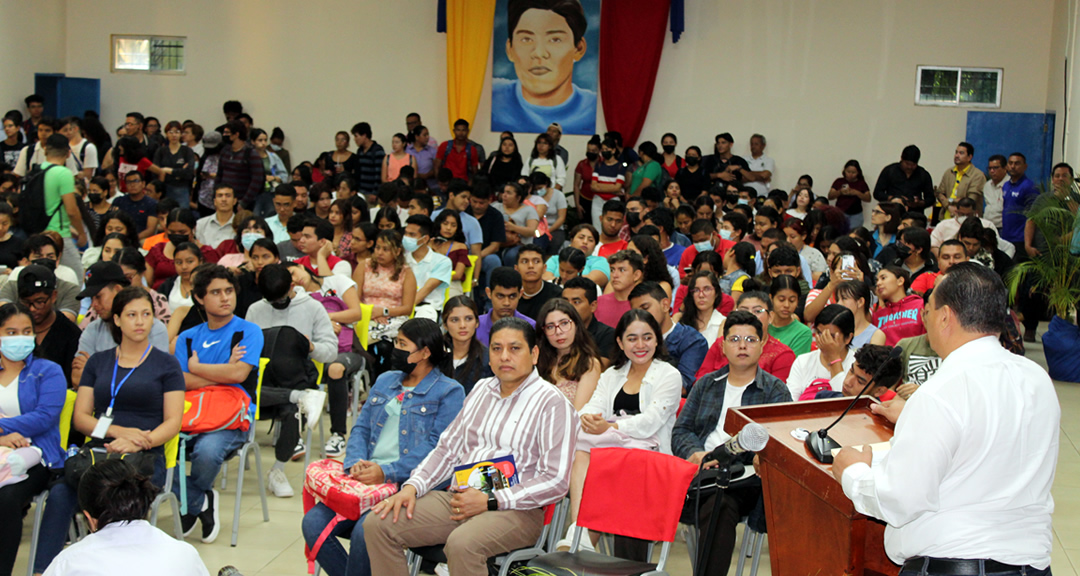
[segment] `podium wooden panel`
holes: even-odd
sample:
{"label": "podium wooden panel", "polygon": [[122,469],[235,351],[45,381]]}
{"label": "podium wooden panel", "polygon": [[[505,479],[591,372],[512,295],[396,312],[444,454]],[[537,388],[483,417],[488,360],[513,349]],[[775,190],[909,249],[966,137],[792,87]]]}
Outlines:
{"label": "podium wooden panel", "polygon": [[[857,512],[832,474],[831,466],[817,462],[802,442],[792,436],[791,431],[800,427],[813,432],[827,426],[841,414],[851,399],[838,399],[753,406],[729,409],[724,430],[733,435],[751,420],[765,427],[771,436],[766,448],[758,454],[760,463],[757,472],[762,479],[772,574],[776,576],[798,576],[809,575],[896,576],[901,568],[886,557],[883,540],[884,524]],[[830,436],[844,447],[888,441],[893,435],[893,424],[869,411],[870,399],[862,398],[841,422],[830,431]]]}

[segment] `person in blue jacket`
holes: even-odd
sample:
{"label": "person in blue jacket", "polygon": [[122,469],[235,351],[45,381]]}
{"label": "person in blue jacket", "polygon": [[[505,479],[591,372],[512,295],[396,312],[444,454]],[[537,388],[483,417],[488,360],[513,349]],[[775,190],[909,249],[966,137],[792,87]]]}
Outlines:
{"label": "person in blue jacket", "polygon": [[[428,319],[417,318],[406,321],[399,330],[391,360],[391,369],[377,379],[351,431],[345,454],[344,467],[352,477],[368,485],[403,482],[435,446],[441,434],[455,418],[463,406],[465,394],[462,385],[444,374],[452,374],[452,352],[446,348],[438,324]],[[366,512],[356,521],[344,520],[337,523],[317,551],[317,561],[329,576],[367,576],[372,574],[362,529]],[[322,502],[306,513],[301,526],[305,540],[312,549],[337,514]],[[339,536],[351,540],[348,553],[339,540]]]}
{"label": "person in blue jacket", "polygon": [[0,482],[0,574],[12,573],[22,533],[24,509],[34,497],[46,489],[55,469],[62,470],[65,454],[60,443],[59,420],[65,401],[67,385],[63,371],[58,364],[32,356],[36,343],[30,310],[20,304],[10,303],[0,306],[0,447],[15,450],[26,448],[37,448],[33,459],[25,459],[26,463],[37,462],[25,469],[10,470],[13,475],[25,475],[25,479],[12,483]]}

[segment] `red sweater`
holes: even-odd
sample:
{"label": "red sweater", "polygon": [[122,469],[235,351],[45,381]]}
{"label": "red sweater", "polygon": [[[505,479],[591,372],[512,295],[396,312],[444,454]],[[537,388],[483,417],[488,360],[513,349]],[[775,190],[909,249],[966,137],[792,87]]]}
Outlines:
{"label": "red sweater", "polygon": [[[759,362],[759,366],[765,371],[779,379],[786,382],[789,376],[791,368],[796,357],[793,351],[774,337],[769,337],[765,342]],[[718,337],[709,350],[701,367],[696,374],[696,380],[727,365],[728,361],[723,352],[723,339]]]}
{"label": "red sweater", "polygon": [[922,313],[924,305],[923,299],[916,295],[910,295],[893,304],[886,304],[880,307],[873,313],[871,321],[886,334],[886,345],[893,346],[902,339],[926,334],[926,330],[922,320]]}

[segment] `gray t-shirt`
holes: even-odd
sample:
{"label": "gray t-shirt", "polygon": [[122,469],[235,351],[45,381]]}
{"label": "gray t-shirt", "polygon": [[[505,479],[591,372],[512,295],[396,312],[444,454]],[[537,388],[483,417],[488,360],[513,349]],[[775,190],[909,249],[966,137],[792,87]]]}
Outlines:
{"label": "gray t-shirt", "polygon": [[[96,353],[114,348],[118,345],[113,338],[109,325],[99,318],[90,323],[83,332],[79,340],[78,352],[86,352],[91,356]],[[149,339],[154,348],[171,355],[169,347],[169,339],[167,329],[164,323],[155,318]]]}
{"label": "gray t-shirt", "polygon": [[[512,221],[515,225],[523,227],[527,226],[527,222],[529,219],[539,221],[539,217],[537,212],[533,207],[526,205],[522,205],[514,214],[509,214],[501,202],[492,204],[499,212],[503,214],[504,221]],[[526,237],[522,234],[521,239],[521,244],[529,244],[533,243],[534,237]]]}
{"label": "gray t-shirt", "polygon": [[[56,291],[57,295],[56,309],[62,312],[69,312],[74,315],[78,315],[80,311],[80,303],[76,297],[80,290],[80,287],[62,279],[58,279]],[[0,302],[17,302],[18,300],[16,291],[17,283],[9,280],[5,282],[0,288]]]}
{"label": "gray t-shirt", "polygon": [[550,194],[550,198],[546,198],[548,206],[545,216],[548,226],[554,230],[554,225],[558,219],[558,210],[567,209],[568,205],[565,194],[559,190],[553,190],[553,194]]}

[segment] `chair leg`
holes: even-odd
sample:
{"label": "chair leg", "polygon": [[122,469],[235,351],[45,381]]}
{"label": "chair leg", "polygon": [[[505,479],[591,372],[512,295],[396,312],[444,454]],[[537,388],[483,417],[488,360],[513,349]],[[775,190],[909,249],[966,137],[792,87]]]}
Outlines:
{"label": "chair leg", "polygon": [[751,567],[750,576],[756,576],[760,562],[762,545],[767,535],[763,533],[755,533],[755,544],[752,563]]}
{"label": "chair leg", "polygon": [[31,538],[30,548],[28,557],[27,576],[34,576],[33,567],[39,542],[41,526],[45,506],[48,496],[48,491],[46,490],[34,498],[35,510],[34,521]]}
{"label": "chair leg", "polygon": [[320,564],[316,561],[314,563],[314,572],[313,576],[320,576],[321,572],[321,568]]}
{"label": "chair leg", "polygon": [[175,494],[170,494],[169,501],[173,516],[174,534],[177,540],[183,540],[184,538],[181,520],[179,501]]}
{"label": "chair leg", "polygon": [[263,522],[269,522],[268,502],[266,488],[266,478],[263,472],[263,468],[261,458],[261,452],[257,444],[254,445],[255,451],[256,471],[258,479],[257,485],[258,483],[263,514]]}
{"label": "chair leg", "polygon": [[755,533],[748,525],[744,523],[742,538],[742,542],[740,547],[740,551],[735,576],[742,576],[745,565],[746,558],[749,556],[751,549],[751,542],[754,538]]}
{"label": "chair leg", "polygon": [[407,553],[411,556],[411,560],[409,563],[409,572],[410,576],[418,576],[421,566],[423,560],[420,556],[409,552]]}
{"label": "chair leg", "polygon": [[692,571],[696,570],[698,536],[697,531],[693,525],[687,524],[683,526],[686,544],[691,565]]}
{"label": "chair leg", "polygon": [[[233,524],[232,529],[231,546],[235,547],[237,545],[241,507],[244,472],[244,462],[247,458],[248,452],[251,447],[251,442],[242,447],[239,456],[237,479],[235,494],[235,500]],[[256,446],[256,452],[259,447]]]}
{"label": "chair leg", "polygon": [[224,461],[222,465],[220,476],[221,476],[220,486],[220,490],[224,491],[227,487],[228,463],[228,461]]}

